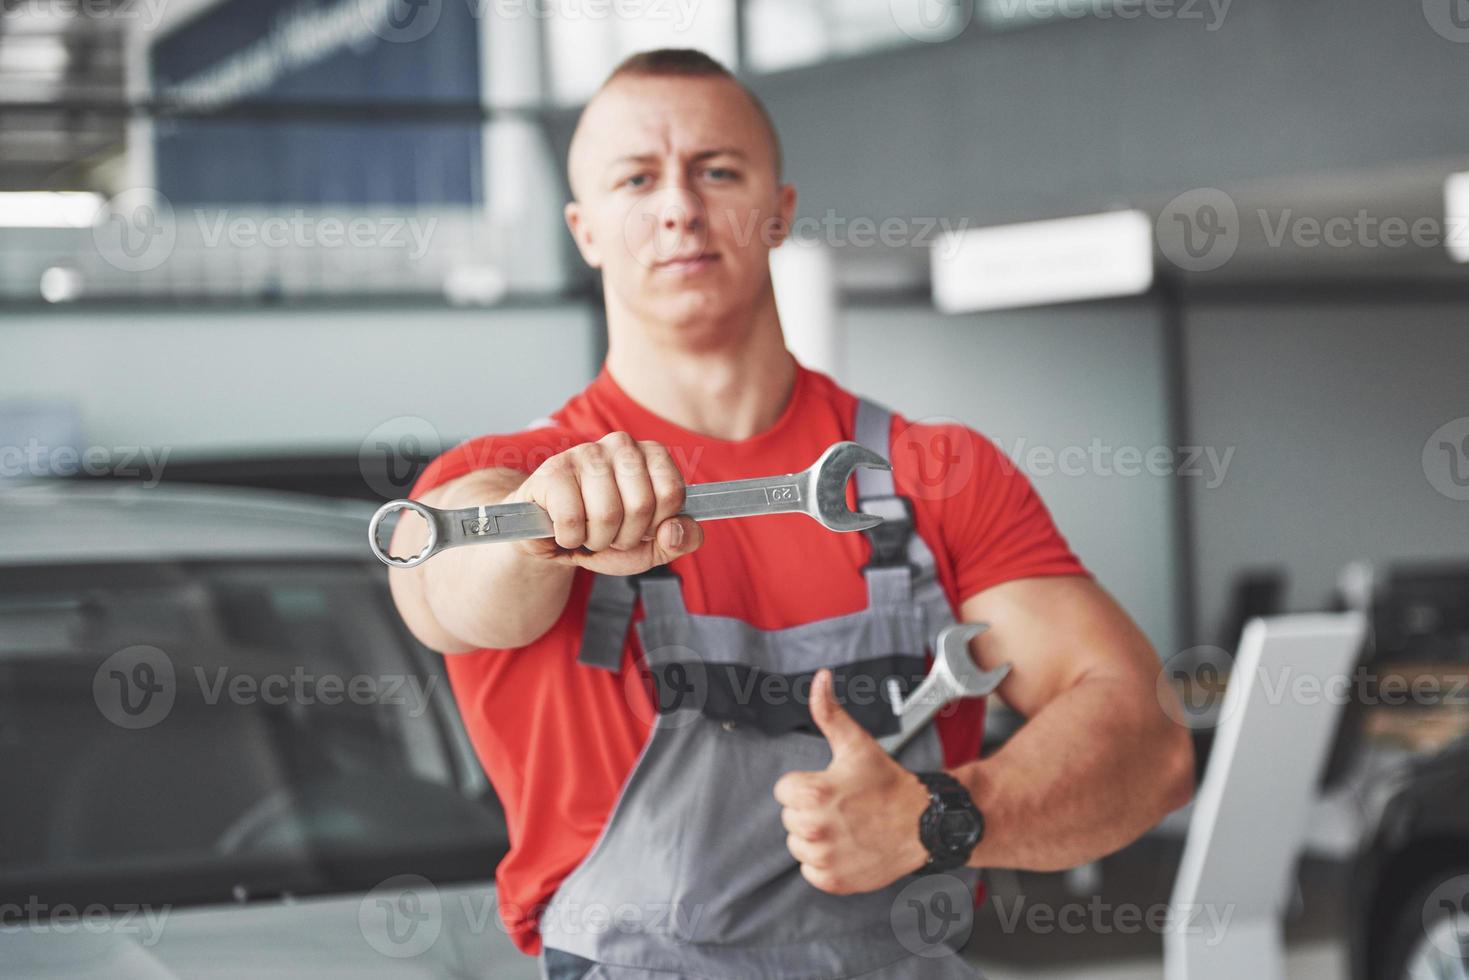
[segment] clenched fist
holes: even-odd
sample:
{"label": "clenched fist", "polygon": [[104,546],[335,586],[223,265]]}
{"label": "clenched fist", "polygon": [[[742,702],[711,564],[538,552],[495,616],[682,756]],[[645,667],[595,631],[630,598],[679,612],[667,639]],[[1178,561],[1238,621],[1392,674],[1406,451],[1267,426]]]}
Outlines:
{"label": "clenched fist", "polygon": [[505,502],[532,501],[547,511],[555,528],[554,538],[528,540],[515,543],[525,553],[607,574],[631,576],[694,551],[703,541],[703,531],[692,518],[674,516],[683,508],[685,482],[667,449],[657,442],[636,440],[626,433],[616,431],[595,442],[578,445],[546,460]]}

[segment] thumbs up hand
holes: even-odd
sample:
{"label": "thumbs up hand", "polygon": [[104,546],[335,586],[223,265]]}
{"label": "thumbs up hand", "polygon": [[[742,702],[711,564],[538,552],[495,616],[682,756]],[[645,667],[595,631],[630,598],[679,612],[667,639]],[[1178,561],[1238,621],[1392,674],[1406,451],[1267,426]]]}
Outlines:
{"label": "thumbs up hand", "polygon": [[914,775],[894,760],[836,701],[831,671],[823,668],[813,680],[810,699],[811,716],[832,749],[832,760],[824,771],[789,771],[774,784],[774,797],[782,806],[781,816],[790,853],[800,862],[802,876],[815,887],[836,895],[878,890],[923,865],[929,855],[919,838],[919,819],[929,803],[929,792]]}

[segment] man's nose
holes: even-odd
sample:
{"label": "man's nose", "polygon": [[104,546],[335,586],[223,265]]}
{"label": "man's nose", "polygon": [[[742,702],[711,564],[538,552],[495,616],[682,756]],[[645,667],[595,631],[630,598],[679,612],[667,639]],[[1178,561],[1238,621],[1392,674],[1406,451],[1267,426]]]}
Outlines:
{"label": "man's nose", "polygon": [[659,209],[659,224],[664,231],[696,230],[702,227],[704,219],[704,203],[688,184],[687,179],[679,177],[670,182]]}

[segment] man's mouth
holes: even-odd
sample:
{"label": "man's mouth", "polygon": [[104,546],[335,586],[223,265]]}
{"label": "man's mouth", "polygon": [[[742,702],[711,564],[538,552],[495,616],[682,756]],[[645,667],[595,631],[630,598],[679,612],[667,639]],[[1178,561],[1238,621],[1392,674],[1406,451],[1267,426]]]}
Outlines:
{"label": "man's mouth", "polygon": [[688,274],[702,271],[715,263],[720,257],[715,253],[703,253],[696,255],[677,257],[658,263],[655,268],[661,272],[677,274]]}

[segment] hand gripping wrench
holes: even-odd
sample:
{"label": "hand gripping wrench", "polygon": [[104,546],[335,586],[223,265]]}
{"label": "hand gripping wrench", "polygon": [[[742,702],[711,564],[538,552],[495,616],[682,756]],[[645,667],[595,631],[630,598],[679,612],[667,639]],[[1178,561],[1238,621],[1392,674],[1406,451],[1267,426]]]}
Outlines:
{"label": "hand gripping wrench", "polygon": [[[706,520],[784,513],[805,513],[833,531],[860,531],[881,523],[883,518],[850,510],[845,489],[850,476],[858,467],[890,469],[887,460],[854,442],[840,442],[829,447],[811,467],[798,473],[687,486],[682,516]],[[369,539],[373,552],[383,563],[396,568],[413,568],[442,550],[468,544],[513,541],[555,536],[549,515],[539,505],[529,502],[489,505],[444,511],[405,498],[385,503],[370,520]],[[428,539],[419,554],[402,559],[389,555],[379,539],[379,530],[385,518],[404,509],[417,513],[428,523]]]}
{"label": "hand gripping wrench", "polygon": [[929,673],[904,702],[900,710],[900,730],[876,740],[890,754],[896,754],[944,706],[958,699],[985,696],[993,692],[1010,672],[1012,666],[1008,663],[988,672],[981,671],[968,650],[969,641],[988,628],[987,624],[960,623],[949,626],[940,632],[935,643],[934,661]]}

